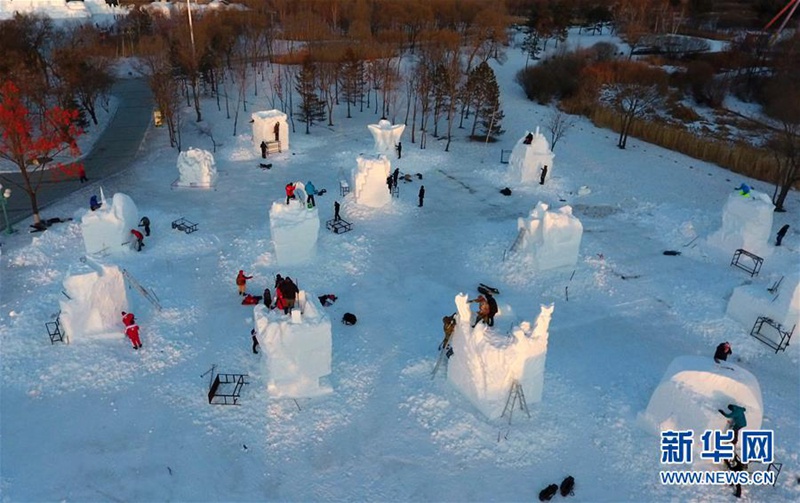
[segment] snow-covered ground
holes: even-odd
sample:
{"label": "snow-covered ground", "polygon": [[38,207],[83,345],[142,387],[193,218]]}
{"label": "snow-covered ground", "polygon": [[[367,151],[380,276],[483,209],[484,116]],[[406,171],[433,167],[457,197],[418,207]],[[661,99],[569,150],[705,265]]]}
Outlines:
{"label": "snow-covered ground", "polygon": [[[745,487],[745,500],[778,502],[799,500],[800,354],[796,343],[778,355],[748,334],[750,330],[724,314],[734,288],[748,283],[765,286],[797,269],[800,252],[800,196],[790,193],[787,213],[775,214],[771,236],[786,222],[792,225],[782,247],[774,249],[755,279],[702,243],[722,225],[722,207],[740,181],[771,195],[771,186],[630,138],[626,151],[616,148],[616,134],[581,119],[556,148],[555,167],[545,185],[519,186],[499,156],[528,131],[544,125],[551,110],[527,101],[513,77],[526,61],[520,51],[510,51],[507,63],[495,67],[502,92],[505,136],[496,144],[471,143],[460,129],[449,153],[432,137],[424,151],[404,132],[402,159],[390,158],[392,167],[424,178],[400,183],[400,197],[379,208],[356,205],[352,195],[339,197],[339,183],[374,146],[367,126],[380,118],[368,111],[348,120],[339,109],[333,127],[315,126],[310,135],[291,133],[290,151],[270,156],[271,170],[262,170],[248,131],[232,138],[233,125],[210,99],[204,103],[204,117],[224,143],[214,155],[219,175],[213,190],[170,188],[179,171],[164,128],[148,133],[145,154],[124,176],[112,177],[102,186],[107,197],[124,192],[153,223],[144,250],[98,259],[121,268],[158,295],[160,311],[131,288],[126,296],[141,328],[143,350],[133,352],[119,325],[119,338],[51,345],[44,324],[56,316],[65,278],[94,270],[80,259],[85,253],[79,218],[39,234],[1,235],[0,342],[1,369],[0,486],[3,501],[321,501],[531,501],[544,486],[572,475],[576,478],[575,501],[727,501],[733,496],[727,486],[679,487],[659,484],[660,441],[637,422],[670,363],[683,354],[711,357],[718,342],[731,341],[734,353],[730,360],[755,375],[763,395],[763,428],[775,430],[775,459],[785,464],[776,487]],[[541,403],[530,403],[530,418],[517,410],[512,421],[488,419],[441,375],[430,379],[442,336],[442,317],[454,311],[453,299],[460,291],[474,297],[480,281],[500,288],[495,329],[499,334],[553,302]],[[259,295],[279,273],[293,277],[301,289],[340,298],[327,311],[332,322],[331,394],[296,400],[269,398],[262,357],[251,352],[252,307],[241,305],[233,279],[241,268],[254,276],[247,288]],[[333,217],[334,199],[354,230],[338,235],[321,228],[313,262],[279,267],[270,236],[269,207],[284,198],[285,184],[309,179],[328,192],[316,199],[321,222]],[[517,218],[526,216],[539,200],[556,208],[568,203],[584,227],[577,267],[538,273],[525,256],[502,260],[517,235]],[[208,371],[214,363],[220,372],[250,374],[238,407],[207,404]],[[49,213],[80,217],[87,210],[82,193],[51,206]],[[212,150],[211,140],[184,128],[183,145]],[[181,216],[199,224],[190,235],[170,227]],[[359,316],[354,327],[337,322],[346,311]],[[423,208],[416,205],[420,183],[427,189]],[[498,192],[506,185],[514,191],[508,198]],[[681,256],[663,256],[663,250],[680,250]]]}

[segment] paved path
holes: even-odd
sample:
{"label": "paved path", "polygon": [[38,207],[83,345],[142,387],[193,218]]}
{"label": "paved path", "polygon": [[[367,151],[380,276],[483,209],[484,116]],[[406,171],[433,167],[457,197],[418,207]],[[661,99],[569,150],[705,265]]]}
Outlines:
{"label": "paved path", "polygon": [[[140,146],[152,118],[153,102],[151,93],[145,79],[124,79],[118,81],[112,89],[112,94],[119,99],[118,109],[106,129],[95,143],[92,150],[83,159],[89,183],[93,185],[111,175],[126,169],[138,155]],[[66,216],[49,214],[46,210],[48,206],[85,186],[76,179],[68,180],[44,181],[38,193],[38,203],[42,219]],[[8,202],[8,216],[13,225],[32,216],[29,196],[22,190],[12,186],[12,196]],[[3,173],[3,176],[22,184],[22,175],[18,173]],[[5,223],[0,215],[0,229],[5,229]]]}

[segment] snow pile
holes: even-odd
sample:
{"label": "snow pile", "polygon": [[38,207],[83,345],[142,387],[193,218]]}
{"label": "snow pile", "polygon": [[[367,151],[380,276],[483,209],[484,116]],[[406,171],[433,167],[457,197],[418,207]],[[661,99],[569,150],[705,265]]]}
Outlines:
{"label": "snow pile", "polygon": [[68,300],[60,300],[60,321],[64,332],[72,342],[79,340],[120,338],[122,334],[121,312],[129,310],[126,287],[122,271],[116,266],[99,265],[96,272],[66,277],[63,284]]}
{"label": "snow pile", "polygon": [[448,363],[448,380],[462,393],[485,415],[491,419],[501,417],[513,382],[517,381],[521,384],[527,404],[540,402],[542,397],[545,363],[550,323],[554,305],[542,306],[534,326],[525,321],[514,327],[510,335],[498,334],[481,322],[474,328],[470,327],[470,311],[467,294],[459,294],[455,299],[458,312],[457,326],[451,338],[451,345],[454,352]]}
{"label": "snow pile", "polygon": [[395,150],[395,146],[399,143],[401,135],[404,131],[405,125],[403,124],[392,125],[391,122],[385,119],[381,119],[377,124],[369,124],[368,128],[372,135],[375,141],[374,148],[375,153],[389,156],[393,154]]}
{"label": "snow pile", "polygon": [[731,193],[723,208],[722,227],[708,237],[707,242],[710,246],[719,249],[727,255],[732,255],[739,248],[763,257],[771,254],[772,248],[769,242],[773,221],[774,206],[769,196],[763,193],[752,190],[749,197],[742,196],[737,192]]}
{"label": "snow pile", "polygon": [[538,270],[546,270],[568,266],[574,266],[577,262],[583,229],[581,222],[573,215],[571,206],[564,206],[555,211],[548,211],[548,205],[540,201],[531,212],[529,218],[518,218],[519,244],[518,251],[531,254],[534,259],[534,267]]}
{"label": "snow pile", "polygon": [[269,214],[271,236],[274,244],[277,260],[280,265],[289,265],[309,262],[315,255],[320,226],[319,214],[316,207],[308,209],[305,202],[306,198],[304,184],[297,182],[295,192],[297,199],[291,200],[288,205],[283,201],[273,202]]}
{"label": "snow pile", "polygon": [[130,248],[131,237],[130,230],[136,228],[139,220],[137,207],[133,201],[128,195],[121,193],[115,193],[110,206],[104,198],[102,202],[102,206],[96,210],[85,213],[81,219],[81,226],[86,252],[90,254],[99,253],[119,253]]}
{"label": "snow pile", "polygon": [[[548,177],[552,177],[554,155],[550,149],[547,139],[539,131],[538,126],[535,133],[526,132],[526,135],[519,139],[512,151],[509,159],[510,171],[515,177],[518,177],[521,183],[526,183],[532,181],[539,181],[542,168],[547,165],[548,171]],[[526,144],[526,137],[532,134],[532,139],[530,143]]]}
{"label": "snow pile", "polygon": [[313,397],[332,392],[331,386],[319,380],[331,374],[332,346],[331,322],[315,296],[300,290],[295,308],[291,317],[284,315],[282,311],[270,310],[261,304],[254,307],[254,316],[258,341],[264,355],[263,361],[266,369],[268,393],[274,397]]}
{"label": "snow pile", "polygon": [[177,164],[179,174],[179,178],[175,185],[186,187],[211,187],[215,185],[217,180],[218,175],[213,154],[208,151],[192,147],[187,150],[180,153],[178,157]]}
{"label": "snow pile", "polygon": [[272,142],[276,141],[280,143],[280,148],[281,152],[287,152],[289,148],[289,129],[286,114],[278,110],[263,111],[252,113],[253,127],[253,141],[254,147],[260,156],[261,150],[261,141]]}
{"label": "snow pile", "polygon": [[366,155],[357,157],[357,166],[353,171],[354,198],[357,203],[366,206],[377,208],[387,205],[391,200],[391,196],[387,183],[387,178],[391,171],[391,167],[390,162],[386,156],[381,154],[374,155]]}
{"label": "snow pile", "polygon": [[13,18],[15,13],[40,15],[55,19],[74,19],[79,20],[88,19],[100,15],[105,15],[109,17],[114,14],[123,16],[127,14],[129,7],[123,6],[109,6],[105,0],[88,0],[78,1],[56,0],[0,0],[0,20],[8,20]]}
{"label": "snow pile", "polygon": [[782,325],[785,330],[790,330],[794,326],[800,324],[800,273],[795,272],[783,278],[775,294],[767,290],[773,284],[753,284],[743,285],[735,288],[729,300],[726,312],[727,316],[739,322],[750,331],[759,316],[765,316]]}
{"label": "snow pile", "polygon": [[727,419],[719,413],[718,408],[728,412],[727,404],[736,404],[746,408],[747,429],[759,429],[762,423],[763,405],[760,387],[755,376],[743,368],[728,362],[718,366],[711,357],[693,356],[682,356],[674,359],[668,367],[660,383],[655,390],[645,411],[639,417],[640,423],[650,432],[659,435],[661,431],[672,430],[693,430],[697,436],[706,430],[727,430]]}

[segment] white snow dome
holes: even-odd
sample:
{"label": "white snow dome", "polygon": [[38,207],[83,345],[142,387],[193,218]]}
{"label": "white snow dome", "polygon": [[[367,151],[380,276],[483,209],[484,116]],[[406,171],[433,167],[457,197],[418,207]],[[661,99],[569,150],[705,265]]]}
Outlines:
{"label": "white snow dome", "polygon": [[96,272],[69,276],[63,281],[64,290],[68,298],[60,300],[60,319],[64,333],[68,336],[71,343],[78,341],[104,339],[121,339],[123,334],[121,322],[121,312],[130,310],[123,272],[116,266],[107,266],[103,265],[98,267]]}
{"label": "white snow dome", "polygon": [[722,227],[708,237],[706,244],[722,252],[728,257],[740,248],[765,258],[772,253],[772,246],[770,242],[770,237],[773,221],[774,205],[767,194],[753,190],[752,189],[748,197],[743,196],[736,192],[730,194],[722,210]]}
{"label": "white snow dome", "polygon": [[261,150],[261,142],[264,141],[268,143],[275,142],[279,143],[281,152],[287,152],[289,148],[289,133],[288,118],[286,114],[278,110],[273,110],[254,112],[251,117],[253,121],[253,146],[260,156]]}
{"label": "white snow dome", "polygon": [[[521,138],[518,141],[512,150],[509,160],[509,167],[510,173],[524,184],[533,181],[539,182],[542,168],[547,165],[548,171],[548,177],[552,176],[554,155],[550,149],[547,139],[540,132],[537,126],[535,133],[528,132]],[[529,135],[532,136],[531,142],[526,144],[526,139]]]}
{"label": "white snow dome", "polygon": [[387,155],[392,155],[398,142],[405,128],[404,124],[393,125],[389,120],[382,119],[376,124],[367,125],[374,139],[374,149],[375,153]]}
{"label": "white snow dome", "polygon": [[175,185],[185,187],[211,187],[215,185],[217,180],[218,175],[213,154],[206,150],[195,148],[191,148],[180,153],[177,160],[177,165],[179,173],[179,178]]}
{"label": "white snow dome", "polygon": [[491,419],[501,417],[514,380],[521,384],[526,402],[530,404],[541,402],[544,380],[544,373],[550,322],[555,305],[542,305],[535,324],[525,321],[514,327],[510,335],[498,333],[483,323],[478,323],[474,329],[470,327],[470,305],[466,294],[458,294],[455,299],[458,313],[457,324],[450,341],[454,354],[449,358],[447,375],[449,382],[469,399],[471,403],[487,417]]}
{"label": "white snow dome", "polygon": [[747,429],[758,429],[762,426],[763,410],[763,402],[759,384],[754,375],[745,369],[732,363],[725,362],[721,365],[716,364],[711,357],[695,356],[679,356],[672,361],[654,392],[646,409],[639,417],[641,424],[651,433],[659,435],[661,431],[672,430],[693,430],[697,436],[706,430],[726,430],[727,419],[719,413],[718,409],[727,411],[727,404],[735,404],[746,408]]}
{"label": "white snow dome", "polygon": [[366,206],[376,208],[382,207],[390,203],[392,197],[387,185],[387,178],[391,172],[391,164],[386,155],[380,154],[375,155],[365,155],[357,157],[357,166],[352,172],[354,190],[353,192],[356,203]]}
{"label": "white snow dome", "polygon": [[127,194],[117,193],[113,196],[111,204],[102,198],[102,206],[94,211],[87,211],[81,219],[81,229],[87,254],[102,253],[119,253],[130,249],[131,236],[130,230],[136,228],[139,222],[137,206]]}
{"label": "white snow dome", "polygon": [[332,333],[330,320],[315,295],[300,290],[295,307],[289,317],[280,310],[270,310],[262,304],[254,306],[254,316],[256,328],[256,336],[264,356],[262,362],[265,369],[268,393],[273,397],[288,397],[297,398],[318,396],[332,392],[332,387],[322,380],[331,373],[332,349]]}
{"label": "white snow dome", "polygon": [[277,262],[281,265],[294,265],[308,262],[315,257],[320,226],[318,207],[308,208],[306,203],[305,185],[301,182],[295,182],[295,193],[297,198],[289,201],[288,206],[284,200],[273,202],[269,212],[270,231],[275,250]]}
{"label": "white snow dome", "polygon": [[538,270],[546,270],[575,265],[578,258],[583,228],[578,218],[573,215],[571,206],[564,206],[554,211],[549,210],[548,205],[540,201],[531,212],[528,218],[519,218],[517,227],[520,234],[520,241],[521,245],[517,251],[530,254],[534,260],[534,267]]}

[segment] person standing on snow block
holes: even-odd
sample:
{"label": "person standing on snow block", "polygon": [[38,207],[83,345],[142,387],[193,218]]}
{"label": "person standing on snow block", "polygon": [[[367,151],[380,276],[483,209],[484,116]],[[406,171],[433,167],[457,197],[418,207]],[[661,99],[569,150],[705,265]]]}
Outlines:
{"label": "person standing on snow block", "polygon": [[729,342],[723,342],[717,346],[714,356],[714,361],[718,364],[722,362],[727,360],[727,356],[732,354],[731,346],[730,346]]}
{"label": "person standing on snow block", "polygon": [[140,252],[143,246],[144,246],[142,233],[135,229],[131,229],[130,233],[132,234],[135,240],[133,244],[134,247],[137,252]]}
{"label": "person standing on snow block", "polygon": [[526,136],[523,142],[523,144],[529,145],[532,144],[533,136],[533,134],[529,132]]}
{"label": "person standing on snow block", "polygon": [[264,141],[262,141],[260,145],[262,158],[264,159],[266,158],[267,150],[268,147],[266,142]]}
{"label": "person standing on snow block", "polygon": [[418,203],[418,207],[423,207],[423,202],[425,194],[425,190],[424,185],[422,185],[418,193],[418,197],[419,201]]}
{"label": "person standing on snow block", "polygon": [[334,222],[337,222],[341,220],[340,213],[340,203],[337,202],[339,201],[335,201],[334,204]]}
{"label": "person standing on snow block", "polygon": [[252,351],[254,354],[258,354],[259,343],[256,334],[256,330],[252,328],[251,332],[252,344]]}
{"label": "person standing on snow block", "polygon": [[741,183],[739,187],[735,188],[735,190],[738,190],[740,194],[741,195],[745,197],[749,197],[750,195],[751,188],[746,184],[745,183]]}
{"label": "person standing on snow block", "polygon": [[489,303],[484,295],[479,295],[477,298],[468,300],[469,303],[478,303],[479,307],[475,323],[472,326],[473,329],[478,323],[482,321],[486,324],[488,324],[490,309]]}
{"label": "person standing on snow block", "polygon": [[730,412],[726,413],[722,410],[718,408],[718,412],[729,419],[729,424],[734,433],[733,444],[737,444],[739,430],[743,428],[747,425],[746,417],[745,416],[746,408],[733,404],[729,404],[727,407]]}
{"label": "person standing on snow block", "polygon": [[306,183],[305,187],[307,195],[307,203],[309,208],[315,207],[315,199],[314,197],[317,192],[315,187],[310,180]]}
{"label": "person standing on snow block", "polygon": [[276,309],[284,311],[284,314],[288,314],[287,304],[280,286],[275,288],[275,307]]}
{"label": "person standing on snow block", "polygon": [[133,346],[133,349],[137,350],[142,347],[139,335],[139,326],[135,323],[126,327],[126,335],[130,340]]}
{"label": "person standing on snow block", "polygon": [[546,165],[542,167],[540,178],[540,185],[544,185],[545,179],[548,171],[548,167]]}
{"label": "person standing on snow block", "polygon": [[91,211],[94,211],[101,207],[101,204],[99,203],[96,195],[92,195],[90,198],[90,207]]}
{"label": "person standing on snow block", "polygon": [[294,191],[295,193],[295,186],[293,183],[289,183],[285,186],[286,198],[286,203],[288,206],[290,199],[295,199],[296,197]]}
{"label": "person standing on snow block", "polygon": [[284,313],[289,314],[294,307],[299,289],[288,275],[277,289],[281,291],[285,304]]}
{"label": "person standing on snow block", "polygon": [[145,236],[150,236],[150,221],[148,217],[144,216],[143,216],[140,221],[138,226],[143,227],[145,232]]}
{"label": "person standing on snow block", "polygon": [[252,279],[253,276],[246,276],[243,271],[244,270],[239,270],[236,280],[236,284],[238,288],[239,296],[246,296],[246,282],[248,279]]}
{"label": "person standing on snow block", "polygon": [[776,240],[776,246],[781,246],[782,241],[785,236],[787,233],[790,226],[789,224],[786,224],[781,227],[777,233]]}

